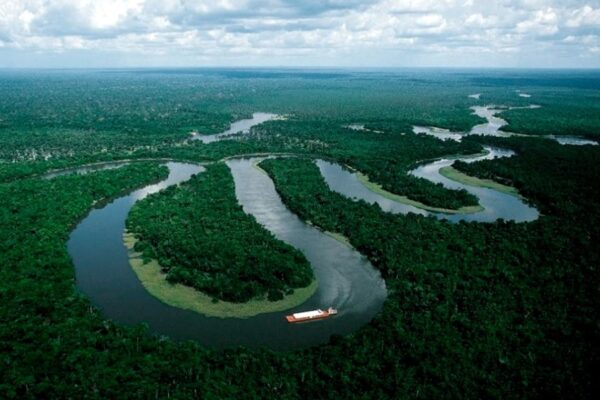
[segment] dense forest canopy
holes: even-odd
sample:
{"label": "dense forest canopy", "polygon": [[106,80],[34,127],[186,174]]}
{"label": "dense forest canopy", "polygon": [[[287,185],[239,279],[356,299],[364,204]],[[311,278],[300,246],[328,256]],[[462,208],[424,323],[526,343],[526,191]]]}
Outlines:
{"label": "dense forest canopy", "polygon": [[[599,138],[599,72],[481,71],[464,70],[332,71],[319,76],[301,71],[191,70],[49,71],[0,71],[0,365],[0,398],[8,398],[427,398],[591,398],[599,354],[598,244],[600,221],[598,207],[600,146],[562,146],[551,141],[532,138],[467,137],[460,143],[411,134],[413,124],[464,131],[483,121],[470,112],[470,106],[492,104],[511,106],[542,105],[538,110],[506,110],[507,130],[535,134],[572,134]],[[180,342],[151,335],[145,326],[126,326],[109,321],[76,289],[74,269],[65,246],[70,232],[92,207],[166,176],[166,168],[144,158],[205,162],[252,153],[290,153],[301,157],[263,161],[285,204],[302,219],[326,231],[341,234],[383,274],[389,294],[383,309],[373,320],[349,336],[333,336],[327,345],[290,352],[240,348],[217,351],[196,342]],[[203,219],[216,228],[209,234],[215,245],[232,239],[241,258],[226,275],[239,287],[211,285],[213,296],[241,301],[274,289],[279,295],[310,280],[307,262],[295,251],[276,241],[239,209],[226,166],[217,163],[188,183],[153,196],[138,205],[128,224],[172,273],[172,278],[209,291],[190,274],[198,265],[186,265],[185,256],[209,255],[201,245],[194,255],[185,243],[208,237],[208,230],[195,231],[176,221]],[[415,215],[391,215],[363,202],[357,202],[330,191],[312,160],[329,159],[365,174],[386,189],[430,205],[457,208],[477,201],[469,193],[452,191],[405,174],[418,163],[447,155],[480,153],[484,144],[514,149],[516,157],[453,166],[466,173],[514,186],[543,213],[539,220],[529,223],[452,223]],[[288,118],[259,125],[249,135],[208,145],[185,140],[191,131],[214,134],[257,111],[280,113]],[[265,280],[247,292],[242,277],[249,237],[258,239],[251,247],[265,250],[261,263],[265,268],[294,265],[304,273]],[[121,158],[141,161],[117,169],[45,180],[40,175],[53,169]],[[211,251],[216,271],[226,266],[218,257],[235,257],[218,251]],[[363,124],[379,132],[344,128],[351,123]],[[167,234],[179,253],[164,245]],[[519,97],[517,89],[533,97]],[[481,92],[481,100],[467,97]],[[277,252],[278,264],[269,259]]]}
{"label": "dense forest canopy", "polygon": [[253,299],[267,297],[271,300],[281,300],[284,295],[293,293],[293,289],[308,286],[314,278],[309,263],[298,250],[278,240],[268,231],[257,223],[252,216],[247,215],[237,201],[233,179],[229,170],[224,163],[207,166],[207,171],[196,176],[190,181],[154,195],[136,204],[127,222],[128,228],[139,240],[134,247],[148,259],[157,259],[166,273],[166,279],[171,282],[179,282],[197,289],[218,299],[235,302],[243,302]]}
{"label": "dense forest canopy", "polygon": [[[540,394],[559,389],[561,395],[569,397],[577,387],[570,384],[591,371],[595,355],[588,335],[597,335],[598,306],[593,298],[599,276],[595,267],[600,259],[593,245],[600,237],[597,223],[597,211],[588,212],[586,192],[571,197],[571,210],[550,212],[553,206],[564,198],[564,192],[530,192],[535,202],[549,213],[542,220],[529,224],[500,223],[491,225],[468,223],[453,224],[412,215],[398,216],[384,213],[376,206],[350,200],[330,191],[313,163],[309,160],[281,159],[260,163],[274,179],[281,196],[289,207],[300,216],[327,230],[341,233],[382,271],[391,290],[387,312],[383,312],[377,334],[391,338],[387,344],[403,351],[380,356],[399,369],[411,360],[419,360],[417,368],[434,382],[449,377],[438,366],[443,365],[466,382],[484,382],[474,397],[509,397],[528,392],[532,384]],[[549,179],[553,172],[551,157],[535,157],[538,169],[518,174],[522,181],[535,187],[540,171]],[[577,186],[591,185],[597,187],[597,168],[576,175]],[[443,397],[442,392],[430,391],[424,398]],[[577,225],[565,224],[561,216],[569,212],[568,220]],[[497,385],[513,386],[510,394]],[[550,379],[558,386],[552,389],[545,385]],[[571,178],[556,176],[559,184]],[[555,365],[563,365],[559,373]],[[440,350],[425,351],[425,347]],[[459,391],[451,397],[461,397]]]}

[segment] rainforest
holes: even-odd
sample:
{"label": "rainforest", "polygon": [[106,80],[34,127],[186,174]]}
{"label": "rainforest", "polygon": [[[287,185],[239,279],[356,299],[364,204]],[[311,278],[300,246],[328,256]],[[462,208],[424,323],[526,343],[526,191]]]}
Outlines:
{"label": "rainforest", "polygon": [[[151,68],[80,70],[0,70],[0,398],[279,398],[283,399],[410,398],[592,398],[599,360],[600,209],[600,72],[590,70],[356,69]],[[290,324],[286,315],[334,306],[339,313],[324,320]]]}

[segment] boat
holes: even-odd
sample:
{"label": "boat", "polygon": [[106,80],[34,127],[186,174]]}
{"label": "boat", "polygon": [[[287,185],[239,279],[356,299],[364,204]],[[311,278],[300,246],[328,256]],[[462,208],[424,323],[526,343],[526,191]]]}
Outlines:
{"label": "boat", "polygon": [[289,323],[293,323],[309,321],[324,319],[328,318],[331,316],[338,314],[338,310],[330,306],[326,311],[320,309],[309,311],[291,314],[286,316],[286,318]]}

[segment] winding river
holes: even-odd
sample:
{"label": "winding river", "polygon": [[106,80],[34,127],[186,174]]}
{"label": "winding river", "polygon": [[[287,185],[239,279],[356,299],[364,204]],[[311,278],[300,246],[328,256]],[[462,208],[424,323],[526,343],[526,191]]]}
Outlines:
{"label": "winding river", "polygon": [[240,133],[245,134],[249,133],[252,127],[264,122],[281,118],[279,115],[270,113],[258,112],[253,113],[252,118],[240,120],[232,123],[229,129],[221,133],[210,135],[203,135],[196,132],[192,132],[192,140],[198,140],[206,144],[212,143]]}
{"label": "winding river", "polygon": [[[326,343],[332,334],[348,334],[370,321],[381,309],[387,295],[385,284],[379,273],[368,260],[354,249],[302,221],[283,204],[269,176],[256,166],[263,158],[234,158],[226,161],[235,181],[236,196],[244,210],[278,238],[300,250],[312,265],[318,284],[316,292],[303,304],[290,310],[263,314],[245,319],[210,317],[164,304],[145,290],[129,263],[129,253],[123,242],[126,218],[132,206],[138,201],[169,186],[179,184],[204,171],[203,166],[180,162],[166,162],[170,175],[163,181],[134,191],[92,211],[71,233],[67,246],[75,267],[77,286],[107,318],[123,324],[146,324],[152,333],[180,340],[195,340],[214,348],[223,348],[241,345],[251,347],[266,347],[278,350],[286,350]],[[464,188],[478,197],[485,210],[477,213],[449,215],[432,213],[387,199],[367,189],[354,174],[333,163],[321,160],[315,161],[331,189],[352,198],[359,198],[378,205],[385,211],[405,214],[411,212],[423,215],[430,215],[456,222],[460,220],[488,222],[501,218],[522,222],[537,218],[537,211],[524,203],[521,199],[489,189],[472,187],[449,180],[438,174],[441,167],[452,164],[453,159],[435,161],[411,171],[413,175],[441,183],[451,189]],[[312,324],[288,324],[283,317],[289,313],[330,306],[338,307],[341,313],[333,318]],[[208,141],[215,141],[233,134],[249,130],[252,125],[275,118],[274,114],[255,115],[252,122],[246,120],[223,134],[216,135]],[[50,173],[45,177],[52,178],[68,173],[90,172],[94,170],[119,167],[124,162],[97,166],[89,166]],[[512,152],[489,148],[485,156],[464,159],[470,161],[510,156]]]}
{"label": "winding river", "polygon": [[[186,181],[194,174],[203,172],[203,167],[191,164],[168,162],[169,177],[164,181],[135,191],[114,201],[100,209],[94,210],[72,231],[67,247],[76,268],[76,279],[78,287],[106,317],[123,324],[145,323],[153,333],[177,339],[193,339],[212,347],[219,348],[241,345],[252,347],[262,346],[280,350],[297,348],[323,343],[333,334],[347,334],[368,322],[381,308],[386,297],[385,284],[378,271],[357,251],[304,223],[284,206],[268,176],[252,164],[258,160],[239,159],[227,161],[234,177],[237,197],[246,212],[252,215],[278,238],[302,251],[311,263],[319,283],[317,292],[303,304],[291,310],[260,315],[246,319],[206,317],[197,313],[176,308],[162,303],[146,291],[129,265],[129,255],[122,238],[128,213],[135,202],[166,187]],[[284,314],[322,307],[326,305],[334,305],[340,308],[340,315],[317,324],[290,325],[285,321]]]}
{"label": "winding river", "polygon": [[[456,159],[442,159],[420,166],[409,173],[413,175],[438,183],[449,189],[464,189],[476,196],[484,209],[478,212],[463,214],[450,214],[429,212],[419,208],[392,200],[372,191],[365,187],[356,174],[349,171],[336,164],[318,159],[316,163],[330,189],[349,198],[357,200],[363,200],[371,204],[378,204],[383,211],[398,214],[413,213],[423,215],[431,215],[454,222],[464,221],[485,222],[493,222],[498,219],[511,220],[518,222],[525,222],[534,220],[539,217],[538,211],[524,202],[521,198],[491,189],[467,185],[448,179],[440,174],[440,169],[452,165]],[[514,156],[513,152],[508,150],[486,147],[486,154],[478,157],[464,157],[459,159],[467,163],[497,158]]]}
{"label": "winding river", "polygon": [[441,140],[452,140],[460,142],[464,136],[473,135],[477,135],[507,137],[515,136],[537,138],[553,140],[562,145],[598,145],[598,141],[572,136],[550,135],[528,135],[504,131],[500,130],[509,123],[497,115],[507,110],[522,109],[539,109],[540,105],[531,105],[523,107],[506,107],[500,106],[488,105],[486,106],[476,106],[470,107],[474,114],[481,118],[486,119],[485,123],[476,125],[468,132],[453,132],[446,129],[435,127],[413,126],[413,133],[418,134],[425,134],[436,137]]}
{"label": "winding river", "polygon": [[[455,222],[463,221],[486,222],[493,222],[498,219],[511,220],[517,222],[530,222],[540,217],[537,209],[529,205],[520,197],[491,189],[463,184],[447,178],[439,173],[442,168],[452,165],[456,159],[441,159],[418,167],[409,174],[438,183],[449,189],[463,189],[476,196],[484,209],[478,212],[466,214],[453,214],[433,213],[436,217]],[[459,158],[462,162],[470,163],[485,160],[514,156],[514,152],[503,149],[486,147],[487,154],[477,157],[467,157]]]}

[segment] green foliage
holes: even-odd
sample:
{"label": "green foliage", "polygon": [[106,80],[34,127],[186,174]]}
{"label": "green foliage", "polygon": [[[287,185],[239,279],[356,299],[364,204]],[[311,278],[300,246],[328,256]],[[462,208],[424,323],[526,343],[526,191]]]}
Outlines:
{"label": "green foliage", "polygon": [[300,251],[278,240],[251,216],[247,215],[237,201],[233,179],[229,170],[224,163],[207,166],[207,171],[199,174],[181,185],[150,196],[134,205],[127,222],[128,229],[139,239],[135,250],[143,252],[145,258],[156,258],[167,274],[167,279],[172,282],[182,283],[195,288],[218,299],[235,302],[245,302],[252,299],[268,297],[272,302],[278,300],[294,289],[308,286],[314,278],[310,265]]}
{"label": "green foliage", "polygon": [[[465,154],[479,149],[454,143],[442,143],[431,138],[400,140],[399,135],[410,132],[413,125],[432,125],[464,132],[482,120],[470,113],[469,107],[479,103],[466,97],[472,93],[483,93],[482,101],[513,106],[523,106],[534,103],[544,106],[536,110],[510,110],[503,114],[510,123],[509,130],[527,133],[595,135],[600,128],[600,122],[593,111],[598,105],[598,75],[593,72],[565,73],[556,74],[494,71],[392,71],[376,73],[346,71],[334,74],[262,73],[251,71],[190,70],[182,71],[154,70],[150,71],[83,71],[77,72],[43,71],[35,73],[4,72],[0,74],[0,160],[26,162],[27,166],[17,172],[24,177],[31,170],[58,163],[74,164],[123,158],[176,157],[192,160],[211,160],[242,153],[291,151],[330,154],[363,172],[390,192],[408,196],[429,206],[454,209],[475,204],[475,198],[464,191],[450,191],[438,185],[406,175],[407,169],[419,160],[455,153]],[[204,146],[197,143],[181,145],[181,141],[194,129],[204,134],[223,131],[231,121],[247,116],[258,110],[289,114],[294,122],[265,124],[259,140]],[[341,128],[349,123],[360,123],[387,133],[389,138],[375,132],[358,132]],[[534,95],[529,100],[517,96],[515,89],[522,89]],[[6,172],[0,164],[0,182]],[[346,150],[337,150],[347,142]]]}
{"label": "green foliage", "polygon": [[[567,187],[554,192],[539,191],[528,193],[545,210],[567,194],[580,213],[576,223],[572,215],[564,219],[555,213],[530,224],[453,224],[413,215],[401,216],[384,213],[376,206],[350,200],[329,190],[315,165],[308,160],[278,159],[260,163],[273,178],[284,202],[303,219],[311,221],[322,229],[342,233],[383,272],[390,294],[382,316],[361,334],[366,349],[379,342],[393,354],[378,353],[376,359],[390,371],[413,377],[418,376],[413,388],[427,398],[450,397],[521,397],[528,394],[538,398],[550,393],[570,397],[585,396],[594,363],[598,354],[589,338],[597,335],[596,316],[600,305],[594,293],[599,278],[597,268],[600,258],[594,244],[600,237],[598,211],[588,211],[588,193],[572,194]],[[547,157],[536,159],[535,173],[522,173],[524,187],[554,179],[552,163],[557,154],[548,149]],[[573,185],[598,190],[597,171],[575,174]],[[571,151],[567,160],[574,164],[579,155]],[[383,385],[390,382],[383,377],[377,381]],[[401,388],[413,385],[403,381]],[[430,385],[417,382],[436,382]]]}
{"label": "green foliage", "polygon": [[[482,147],[474,143],[464,144],[452,141],[441,141],[429,136],[409,134],[402,134],[398,132],[376,132],[354,131],[327,121],[314,121],[292,120],[282,122],[267,124],[256,127],[252,139],[258,139],[264,143],[274,143],[273,139],[287,143],[304,143],[304,152],[336,160],[369,176],[370,180],[379,184],[386,190],[399,195],[404,195],[430,206],[451,209],[457,209],[463,206],[478,205],[476,197],[463,190],[449,190],[438,184],[408,174],[418,163],[453,154],[473,154],[482,151]],[[288,147],[287,151],[294,151],[299,145]]]}
{"label": "green foliage", "polygon": [[598,212],[598,194],[596,182],[600,174],[600,167],[597,161],[600,156],[600,146],[564,146],[549,140],[505,138],[493,138],[469,137],[467,141],[484,142],[498,147],[511,148],[517,153],[518,157],[502,158],[490,161],[471,163],[456,162],[454,166],[461,171],[473,176],[490,179],[516,187],[525,198],[540,199],[540,209],[543,214],[563,215],[568,214],[579,214],[580,217],[594,219]]}
{"label": "green foliage", "polygon": [[[0,398],[279,398],[283,399],[410,398],[593,398],[594,371],[598,363],[599,278],[598,149],[560,146],[544,140],[467,138],[462,145],[407,134],[414,123],[465,131],[480,120],[470,114],[468,94],[482,92],[482,102],[511,105],[543,104],[543,109],[506,112],[510,130],[532,133],[597,133],[597,72],[585,72],[584,85],[574,85],[536,71],[510,82],[491,79],[518,72],[431,71],[349,73],[318,80],[288,74],[283,78],[226,76],[222,71],[169,73],[153,72],[0,72],[0,287]],[[116,170],[46,180],[21,178],[80,163],[123,158],[164,157],[199,161],[263,151],[287,152],[335,159],[365,173],[392,191],[402,192],[406,171],[419,161],[450,154],[478,152],[482,143],[515,148],[517,157],[456,166],[470,174],[513,184],[545,214],[535,223],[453,224],[412,215],[388,215],[374,206],[348,200],[329,191],[314,165],[305,160],[278,160],[265,163],[284,200],[298,215],[328,230],[342,233],[381,270],[390,294],[382,311],[373,321],[349,336],[332,338],[330,344],[288,353],[243,349],[214,351],[192,342],[178,342],[150,335],[144,327],[122,327],[105,320],[75,288],[73,267],[66,250],[67,235],[94,204],[165,175],[156,165],[132,165]],[[182,145],[178,141],[194,128],[206,133],[222,131],[229,122],[257,110],[293,114],[290,120],[272,122],[256,128],[255,135],[236,141]],[[385,132],[354,132],[340,126],[360,122]],[[171,202],[191,189],[192,185],[169,192]],[[534,95],[531,99],[518,99],[513,89],[522,89]]]}
{"label": "green foliage", "polygon": [[600,135],[600,94],[596,91],[592,93],[567,92],[558,94],[552,93],[538,96],[531,102],[543,107],[535,109],[517,109],[504,111],[501,115],[509,124],[501,130],[534,135],[573,135],[593,138],[597,139]]}

